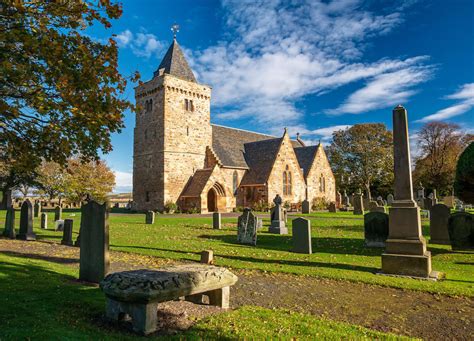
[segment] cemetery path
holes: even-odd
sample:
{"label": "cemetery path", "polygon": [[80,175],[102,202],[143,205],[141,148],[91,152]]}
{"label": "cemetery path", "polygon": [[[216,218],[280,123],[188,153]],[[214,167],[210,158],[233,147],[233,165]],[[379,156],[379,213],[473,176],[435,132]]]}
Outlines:
{"label": "cemetery path", "polygon": [[[468,340],[474,339],[474,299],[467,297],[456,297],[356,283],[302,276],[232,269],[239,277],[239,282],[232,288],[231,303],[233,308],[245,305],[256,305],[268,308],[281,308],[311,314],[324,318],[359,325],[381,331],[428,339],[445,339]],[[0,252],[13,256],[34,258],[75,267],[79,265],[79,249],[48,242],[25,242],[13,240],[0,239]],[[149,256],[111,251],[111,270],[116,271],[140,268],[155,268],[166,265],[176,264],[175,261]],[[206,310],[201,315],[217,312],[214,310]]]}

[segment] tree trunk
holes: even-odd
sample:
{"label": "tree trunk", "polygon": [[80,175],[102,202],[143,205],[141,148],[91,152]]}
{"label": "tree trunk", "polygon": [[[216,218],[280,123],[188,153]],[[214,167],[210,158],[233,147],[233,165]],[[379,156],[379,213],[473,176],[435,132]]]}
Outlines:
{"label": "tree trunk", "polygon": [[9,189],[5,189],[1,192],[3,193],[2,198],[0,205],[0,209],[5,210],[11,207],[12,205],[12,191]]}
{"label": "tree trunk", "polygon": [[370,185],[370,182],[367,182],[365,186],[366,188],[367,193],[367,197],[370,202],[371,198]]}

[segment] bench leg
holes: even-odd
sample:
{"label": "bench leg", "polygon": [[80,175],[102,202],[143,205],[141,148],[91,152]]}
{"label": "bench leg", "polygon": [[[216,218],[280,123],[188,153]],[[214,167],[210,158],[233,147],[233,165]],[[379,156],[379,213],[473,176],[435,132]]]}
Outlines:
{"label": "bench leg", "polygon": [[106,297],[106,317],[109,319],[117,322],[121,320],[127,315],[131,317],[132,321],[133,330],[138,333],[146,335],[151,333],[157,330],[157,313],[158,303],[152,303],[144,304],[132,303],[116,301]]}
{"label": "bench leg", "polygon": [[229,307],[230,295],[230,288],[229,286],[214,290],[206,293],[209,297],[209,304],[212,305],[220,307],[224,309],[228,309]]}
{"label": "bench leg", "polygon": [[204,299],[203,294],[192,294],[194,295],[185,296],[185,301],[191,302],[197,304],[204,304]]}

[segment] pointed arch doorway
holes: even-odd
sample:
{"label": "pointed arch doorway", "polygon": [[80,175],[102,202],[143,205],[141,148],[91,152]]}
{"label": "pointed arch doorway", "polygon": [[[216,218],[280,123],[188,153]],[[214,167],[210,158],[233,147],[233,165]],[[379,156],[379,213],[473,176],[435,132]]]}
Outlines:
{"label": "pointed arch doorway", "polygon": [[215,212],[225,210],[226,202],[225,192],[224,188],[221,184],[216,182],[209,190],[207,194],[207,206],[208,212]]}
{"label": "pointed arch doorway", "polygon": [[207,198],[208,212],[212,212],[216,211],[217,205],[217,196],[215,190],[212,188],[208,191]]}

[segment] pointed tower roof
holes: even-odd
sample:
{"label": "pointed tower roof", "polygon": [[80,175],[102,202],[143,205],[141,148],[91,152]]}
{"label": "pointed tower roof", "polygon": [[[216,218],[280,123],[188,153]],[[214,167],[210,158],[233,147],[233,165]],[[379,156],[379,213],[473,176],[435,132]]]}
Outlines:
{"label": "pointed tower roof", "polygon": [[157,71],[154,72],[154,77],[160,75],[160,70],[163,69],[163,72],[191,82],[197,82],[193,73],[187,62],[181,49],[176,39],[174,39],[160,64]]}

